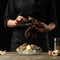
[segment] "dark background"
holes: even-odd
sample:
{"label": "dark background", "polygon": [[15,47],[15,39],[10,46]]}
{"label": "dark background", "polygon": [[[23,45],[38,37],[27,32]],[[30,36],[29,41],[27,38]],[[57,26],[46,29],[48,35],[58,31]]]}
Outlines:
{"label": "dark background", "polygon": [[[8,0],[0,0],[0,50],[5,50],[9,51],[10,47],[11,39],[10,40],[11,35],[10,30],[8,30],[4,27],[4,23],[3,19],[6,7],[7,3]],[[57,0],[56,1],[56,11],[58,24],[57,29],[49,33],[49,36],[53,38],[56,37],[60,37],[60,9],[59,5],[60,7],[60,2]],[[53,49],[52,44],[53,46],[53,41],[51,41],[51,46]]]}

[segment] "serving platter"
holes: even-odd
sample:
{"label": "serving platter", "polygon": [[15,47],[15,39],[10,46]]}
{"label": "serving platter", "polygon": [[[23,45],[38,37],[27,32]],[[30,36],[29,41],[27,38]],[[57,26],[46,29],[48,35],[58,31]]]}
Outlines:
{"label": "serving platter", "polygon": [[24,50],[26,51],[17,51],[18,54],[23,55],[37,55],[43,53],[41,51],[31,50],[33,51],[28,51]]}

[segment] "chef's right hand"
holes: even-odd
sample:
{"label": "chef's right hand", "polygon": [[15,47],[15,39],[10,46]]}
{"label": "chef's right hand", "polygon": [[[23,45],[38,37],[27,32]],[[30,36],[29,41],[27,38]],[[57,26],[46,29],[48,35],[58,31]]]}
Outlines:
{"label": "chef's right hand", "polygon": [[22,16],[18,16],[15,20],[11,19],[10,18],[7,22],[7,27],[12,28],[21,26],[22,23],[26,22],[26,18],[25,18]]}
{"label": "chef's right hand", "polygon": [[22,16],[18,16],[15,20],[17,25],[20,26],[22,23],[26,22],[26,18],[25,18]]}

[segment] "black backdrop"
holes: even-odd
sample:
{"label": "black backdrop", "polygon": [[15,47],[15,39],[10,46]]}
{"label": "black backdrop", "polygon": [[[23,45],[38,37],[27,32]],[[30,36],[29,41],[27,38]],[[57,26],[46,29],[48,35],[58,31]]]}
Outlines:
{"label": "black backdrop", "polygon": [[9,30],[7,30],[4,26],[4,21],[3,20],[6,7],[7,3],[8,0],[0,0],[0,50],[8,50],[9,52],[10,42],[10,35]]}
{"label": "black backdrop", "polygon": [[[0,0],[0,50],[5,50],[9,51],[10,47],[11,40],[10,39],[10,35],[11,37],[10,31],[5,29],[4,25],[4,21],[3,20],[5,10],[7,3],[8,0]],[[54,37],[60,37],[60,11],[59,7],[60,9],[59,5],[60,7],[60,2],[57,0],[56,3],[56,10],[58,21],[58,29],[57,27],[56,31],[52,31],[55,33],[52,35],[52,33],[49,33],[50,37],[51,35]],[[52,43],[53,43],[53,42],[52,41]]]}

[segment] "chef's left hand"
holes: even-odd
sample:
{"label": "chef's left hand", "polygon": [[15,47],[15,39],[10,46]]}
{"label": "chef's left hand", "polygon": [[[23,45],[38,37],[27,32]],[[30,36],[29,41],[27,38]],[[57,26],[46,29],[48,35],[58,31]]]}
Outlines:
{"label": "chef's left hand", "polygon": [[40,26],[41,24],[41,29],[40,27],[36,27],[35,29],[40,32],[48,32],[54,29],[56,25],[53,23],[51,23],[48,25],[43,22],[39,22]]}

